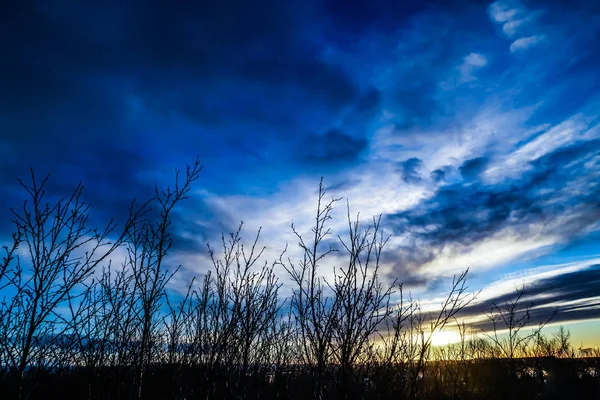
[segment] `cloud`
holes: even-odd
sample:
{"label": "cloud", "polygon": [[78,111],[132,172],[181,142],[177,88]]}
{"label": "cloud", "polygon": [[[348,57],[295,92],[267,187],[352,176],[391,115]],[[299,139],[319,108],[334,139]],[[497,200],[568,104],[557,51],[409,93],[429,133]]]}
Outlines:
{"label": "cloud", "polygon": [[475,53],[470,53],[469,55],[465,57],[465,64],[474,67],[482,67],[486,65],[487,65],[487,59],[483,56],[481,54]]}
{"label": "cloud", "polygon": [[525,50],[535,45],[544,39],[542,35],[536,35],[534,36],[525,37],[515,40],[510,46],[510,51],[514,53]]}
{"label": "cloud", "polygon": [[519,31],[526,30],[531,23],[542,15],[542,11],[538,10],[530,11],[518,1],[496,1],[489,6],[488,11],[490,18],[494,22],[502,25],[502,31],[506,36],[511,37],[517,35]]}
{"label": "cloud", "polygon": [[[457,273],[468,267],[481,273],[524,257],[535,258],[595,229],[600,218],[600,212],[590,199],[597,195],[598,188],[591,179],[597,166],[598,146],[592,141],[593,135],[585,134],[589,125],[578,125],[572,134],[589,140],[580,142],[549,139],[561,137],[567,123],[559,123],[554,127],[535,130],[533,140],[515,143],[521,167],[504,167],[506,160],[502,154],[469,158],[466,154],[454,159],[454,164],[432,169],[439,161],[427,147],[421,150],[425,160],[413,156],[400,163],[375,158],[345,171],[328,175],[326,181],[332,188],[331,196],[349,198],[353,210],[360,210],[363,216],[384,213],[384,226],[395,233],[385,253],[386,272],[392,279],[397,278],[417,284],[433,283],[439,278]],[[279,188],[277,196],[269,200],[245,197],[219,198],[219,209],[229,213],[234,209],[241,217],[248,216],[255,221],[302,220],[304,215],[310,221],[311,207],[297,194],[312,192],[318,179],[306,177]],[[269,233],[272,237],[287,238],[288,224],[278,225]],[[344,216],[339,214],[333,232],[344,232]],[[489,180],[489,170],[501,170],[502,176]],[[486,143],[472,150],[485,155]],[[436,143],[435,149],[441,152],[446,143]],[[394,142],[385,142],[385,147],[394,146]],[[535,140],[547,145],[531,145]],[[507,127],[504,131],[514,133],[514,129]],[[512,118],[498,116],[498,121]],[[376,151],[381,157],[383,148]],[[511,147],[505,140],[503,146]],[[556,165],[564,166],[556,171]]]}
{"label": "cloud", "polygon": [[416,183],[420,182],[422,178],[421,178],[419,170],[423,168],[423,163],[420,159],[416,158],[410,158],[400,164],[400,167],[402,178],[406,183]]}
{"label": "cloud", "polygon": [[304,159],[312,162],[337,164],[339,169],[339,163],[350,161],[354,161],[367,146],[366,140],[362,138],[354,138],[336,129],[332,129],[324,134],[307,136],[302,141],[299,145],[296,155]]}
{"label": "cloud", "polygon": [[[385,216],[396,234],[407,238],[404,244],[392,250],[398,255],[395,264],[404,271],[408,267],[430,277],[441,274],[451,275],[469,267],[479,271],[507,263],[523,256],[547,252],[566,242],[597,228],[600,217],[600,211],[592,199],[598,196],[600,188],[593,180],[599,172],[596,161],[600,147],[586,124],[573,125],[574,119],[557,125],[528,142],[522,143],[508,159],[489,157],[478,157],[464,161],[458,168],[461,179],[447,182],[446,177],[452,169],[434,170],[431,176],[432,182],[440,185],[432,195],[412,209]],[[502,174],[503,178],[488,179],[491,173]],[[574,137],[583,138],[577,142]]]}
{"label": "cloud", "polygon": [[460,67],[461,76],[460,81],[461,83],[473,81],[477,79],[473,74],[475,70],[486,66],[488,62],[487,58],[480,54],[476,53],[471,53],[465,57],[463,63]]}
{"label": "cloud", "polygon": [[431,172],[430,176],[433,181],[437,183],[439,183],[443,182],[446,178],[447,170],[452,168],[450,167],[449,167],[445,169],[437,169]]}
{"label": "cloud", "polygon": [[491,330],[491,323],[484,315],[492,310],[494,304],[501,305],[514,298],[517,289],[524,288],[524,294],[518,311],[522,311],[529,305],[533,304],[531,326],[535,326],[541,322],[545,322],[552,316],[552,323],[557,324],[600,318],[600,298],[597,293],[600,288],[600,265],[597,259],[591,259],[586,261],[582,261],[559,265],[539,267],[520,272],[514,276],[509,276],[492,283],[481,292],[475,301],[461,312],[459,320],[463,319],[477,329]]}
{"label": "cloud", "polygon": [[490,17],[496,22],[501,23],[509,22],[515,18],[522,10],[518,2],[500,1],[496,1],[490,5],[489,10]]}
{"label": "cloud", "polygon": [[468,268],[480,272],[495,266],[504,264],[522,257],[534,251],[543,249],[556,243],[556,238],[540,235],[530,231],[524,238],[522,233],[509,229],[482,240],[471,246],[459,244],[446,246],[436,253],[433,260],[421,266],[421,272],[428,277],[433,277],[443,275],[450,276]]}
{"label": "cloud", "polygon": [[[22,174],[24,165],[52,172],[68,162],[74,169],[64,170],[67,176],[77,171],[86,183],[92,180],[107,188],[112,184],[100,174],[85,175],[89,169],[78,153],[85,153],[92,160],[102,159],[133,181],[140,170],[159,170],[200,154],[207,165],[208,182],[220,181],[221,154],[231,151],[237,157],[228,157],[228,165],[253,172],[257,169],[246,167],[267,157],[285,168],[293,146],[278,135],[283,131],[295,137],[326,131],[336,125],[337,114],[365,101],[354,81],[338,63],[323,59],[320,44],[303,33],[309,30],[318,36],[319,27],[308,5],[262,1],[261,10],[237,1],[230,0],[216,5],[182,5],[167,8],[157,2],[141,7],[128,8],[117,5],[67,5],[60,2],[50,8],[34,2],[29,6],[18,5],[7,10],[5,27],[18,42],[1,48],[9,61],[0,66],[4,95],[0,103],[1,128],[7,132],[2,168],[13,176]],[[131,160],[119,160],[123,153],[133,153]],[[295,110],[302,103],[302,113]]]}
{"label": "cloud", "polygon": [[515,35],[520,27],[524,24],[526,20],[525,19],[521,19],[519,20],[515,20],[509,21],[503,24],[502,28],[504,33],[508,36],[511,37]]}
{"label": "cloud", "polygon": [[[534,166],[533,162],[562,148],[567,147],[574,151],[581,149],[580,145],[588,141],[592,143],[600,136],[600,125],[596,124],[595,117],[579,113],[551,127],[547,127],[533,136],[530,140],[526,140],[522,145],[512,152],[508,154],[499,162],[485,171],[485,179],[491,182],[506,177],[513,177],[518,176],[528,169],[530,169]],[[565,153],[557,152],[557,155]],[[568,150],[566,154],[570,154]]]}
{"label": "cloud", "polygon": [[471,159],[464,162],[459,168],[460,173],[465,181],[472,181],[478,178],[488,164],[489,160],[484,157],[476,157],[478,158]]}
{"label": "cloud", "polygon": [[[489,6],[488,11],[490,17],[492,21],[502,26],[502,32],[509,38],[518,37],[510,44],[510,51],[513,53],[523,51],[542,41],[545,36],[534,31],[537,30],[534,22],[542,14],[541,10],[530,11],[518,1],[496,1]],[[527,36],[527,32],[536,32],[535,33]]]}

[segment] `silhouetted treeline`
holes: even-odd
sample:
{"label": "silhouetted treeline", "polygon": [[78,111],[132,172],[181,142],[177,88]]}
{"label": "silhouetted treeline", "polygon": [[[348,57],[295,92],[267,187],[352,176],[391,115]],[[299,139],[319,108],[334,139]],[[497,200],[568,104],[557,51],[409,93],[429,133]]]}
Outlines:
{"label": "silhouetted treeline", "polygon": [[[153,198],[143,203],[132,202],[127,220],[120,224],[111,221],[100,229],[91,226],[81,184],[67,197],[53,201],[45,192],[47,177],[40,182],[32,172],[30,182],[20,182],[29,200],[12,211],[15,231],[0,264],[0,392],[3,399],[380,399],[481,399],[594,398],[600,385],[597,354],[578,354],[571,345],[569,333],[562,327],[554,337],[544,337],[540,332],[546,321],[531,331],[531,305],[525,303],[519,289],[512,300],[496,305],[486,317],[494,328],[484,336],[472,334],[465,324],[457,324],[457,314],[477,297],[466,288],[467,272],[455,277],[447,297],[435,313],[424,313],[417,301],[403,295],[402,284],[381,279],[380,259],[387,240],[377,217],[366,227],[348,213],[348,233],[339,239],[338,265],[328,280],[323,265],[334,249],[329,224],[337,198],[327,202],[322,184],[319,189],[312,229],[302,233],[292,224],[302,254],[298,258],[288,257],[285,251],[277,260],[264,260],[259,231],[249,245],[243,246],[242,229],[223,237],[218,251],[209,245],[210,271],[198,279],[192,279],[185,294],[168,292],[167,287],[179,269],[168,262],[173,248],[172,214],[199,177],[201,167],[198,160],[181,174],[177,173],[172,187],[156,188]],[[434,334],[456,324],[462,341],[446,347],[433,347]],[[293,287],[288,299],[279,295],[282,283],[275,271],[285,271]]]}

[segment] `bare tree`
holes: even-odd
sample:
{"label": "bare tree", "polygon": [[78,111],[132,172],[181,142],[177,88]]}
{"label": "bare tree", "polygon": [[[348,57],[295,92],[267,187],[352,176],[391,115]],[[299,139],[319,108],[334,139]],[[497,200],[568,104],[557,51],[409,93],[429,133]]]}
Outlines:
{"label": "bare tree", "polygon": [[142,310],[136,295],[134,277],[128,267],[127,260],[124,260],[118,269],[110,266],[104,270],[99,285],[102,292],[102,299],[107,303],[105,308],[101,308],[108,313],[100,318],[105,321],[107,334],[104,338],[108,345],[107,364],[111,371],[111,383],[116,389],[116,396],[120,399],[123,391],[127,392],[131,382],[129,374],[130,368],[134,366],[139,352],[139,329]]}
{"label": "bare tree", "polygon": [[22,241],[22,238],[20,232],[12,233],[12,240],[13,242],[11,246],[6,245],[1,247],[5,253],[0,264],[0,291],[4,288],[9,285],[9,282],[3,282],[5,278],[11,278],[6,275],[14,271],[10,268],[12,264],[16,257],[16,252],[18,248]]}
{"label": "bare tree", "polygon": [[[373,223],[362,230],[358,216],[352,221],[348,204],[348,238],[337,236],[348,258],[343,267],[335,268],[333,282],[328,282],[322,277],[321,264],[326,256],[337,250],[331,246],[323,248],[325,240],[332,233],[326,224],[331,218],[330,214],[338,198],[324,203],[325,192],[322,179],[319,186],[315,221],[312,231],[313,235],[309,243],[292,224],[292,229],[298,240],[304,257],[297,263],[288,258],[287,262],[280,260],[295,285],[290,305],[298,331],[301,361],[307,367],[312,378],[314,398],[322,398],[335,388],[342,399],[355,395],[362,386],[357,386],[357,367],[360,363],[364,367],[369,364],[377,329],[394,311],[389,300],[396,282],[386,285],[379,278],[381,253],[389,237],[385,237],[380,227],[380,218],[373,219]],[[335,383],[337,387],[327,387],[327,382]]]}
{"label": "bare tree", "polygon": [[[62,339],[61,334],[66,327],[61,322],[59,309],[76,289],[91,277],[94,272],[124,241],[130,229],[145,211],[143,207],[135,211],[133,203],[129,217],[121,232],[116,232],[117,226],[112,220],[100,230],[89,228],[89,205],[82,200],[83,184],[78,184],[69,197],[62,198],[51,204],[45,201],[45,188],[49,175],[39,182],[31,169],[31,184],[18,181],[30,198],[25,201],[21,210],[12,210],[16,230],[15,243],[22,241],[26,248],[27,253],[25,270],[18,264],[13,270],[14,274],[9,283],[9,289],[13,294],[12,299],[2,304],[3,321],[1,325],[3,354],[18,382],[18,397],[23,398],[28,394],[24,391],[25,373],[28,369],[34,375],[40,366],[52,367],[57,358],[51,354]],[[5,259],[7,265],[12,259],[16,244]]]}
{"label": "bare tree", "polygon": [[302,258],[297,264],[288,258],[287,263],[280,260],[295,285],[292,296],[290,305],[299,330],[302,362],[308,368],[313,380],[313,396],[317,399],[323,398],[324,391],[326,367],[331,361],[334,349],[333,344],[334,327],[336,323],[337,310],[340,305],[336,299],[326,295],[327,284],[319,274],[320,264],[325,257],[336,250],[331,246],[322,250],[324,240],[332,233],[326,224],[331,218],[330,214],[339,199],[333,199],[326,203],[324,202],[325,192],[322,178],[319,187],[315,223],[312,229],[312,242],[307,242],[292,223],[292,230],[296,236],[303,254]]}
{"label": "bare tree", "polygon": [[176,267],[170,272],[165,264],[165,259],[173,244],[172,237],[169,229],[171,225],[171,214],[176,205],[187,197],[193,183],[198,179],[202,166],[197,158],[195,163],[186,167],[184,180],[180,181],[180,172],[176,169],[174,187],[167,186],[163,191],[156,186],[153,203],[158,205],[159,214],[157,220],[146,219],[132,226],[128,233],[126,245],[128,253],[127,265],[133,277],[134,292],[140,307],[140,344],[139,351],[136,357],[138,398],[142,397],[144,374],[151,363],[158,350],[156,341],[158,334],[161,320],[159,314],[165,295],[165,287],[180,267]]}
{"label": "bare tree", "polygon": [[296,236],[303,253],[302,259],[297,263],[288,258],[287,262],[280,260],[281,264],[287,271],[295,286],[292,296],[290,305],[299,330],[302,363],[308,367],[313,380],[313,396],[317,399],[323,398],[326,368],[333,355],[333,335],[339,301],[326,294],[327,284],[319,274],[320,263],[326,256],[335,251],[333,247],[322,249],[324,240],[332,233],[326,224],[331,218],[330,214],[339,199],[333,199],[326,203],[324,202],[325,192],[322,178],[319,187],[315,223],[312,229],[312,241],[307,242],[292,223],[292,230]]}
{"label": "bare tree", "polygon": [[[13,312],[18,305],[19,298],[14,292],[8,301],[5,296],[0,304],[0,382],[4,380],[8,372],[7,365],[11,365],[9,359],[16,357],[9,343],[11,339],[12,331],[10,320],[13,316]],[[21,271],[19,262],[15,254],[22,241],[21,234],[18,232],[12,235],[13,242],[12,246],[3,246],[4,254],[0,268],[0,292],[11,285],[11,283],[15,283],[15,279],[19,279]]]}
{"label": "bare tree", "polygon": [[334,358],[340,378],[338,383],[343,398],[347,398],[353,391],[353,381],[356,365],[360,362],[366,365],[368,360],[364,359],[365,354],[369,353],[369,347],[373,345],[374,336],[379,325],[393,313],[393,309],[390,303],[390,296],[393,292],[395,281],[388,285],[384,285],[379,278],[379,273],[381,254],[389,238],[384,235],[380,227],[381,217],[373,219],[373,223],[362,232],[360,231],[359,214],[353,222],[350,216],[350,207],[348,203],[348,238],[346,242],[342,237],[338,237],[349,258],[347,266],[334,275],[334,281],[331,287],[336,304],[333,328]]}

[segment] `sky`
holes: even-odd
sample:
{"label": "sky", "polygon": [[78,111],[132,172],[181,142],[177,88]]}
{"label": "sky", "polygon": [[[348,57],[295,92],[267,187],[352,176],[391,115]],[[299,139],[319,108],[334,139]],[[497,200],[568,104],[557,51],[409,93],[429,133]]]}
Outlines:
{"label": "sky", "polygon": [[[523,284],[540,320],[557,309],[553,322],[571,329],[575,344],[600,345],[600,139],[600,3],[593,1],[486,1],[302,0],[227,0],[211,2],[121,1],[85,2],[26,0],[8,4],[0,15],[0,237],[8,237],[11,228],[9,208],[24,199],[16,178],[26,178],[31,166],[40,174],[52,173],[50,191],[59,195],[81,181],[86,184],[85,195],[97,219],[125,213],[131,199],[152,196],[153,185],[171,182],[174,170],[199,157],[205,167],[190,197],[175,216],[175,261],[183,264],[172,288],[185,287],[189,278],[207,271],[206,242],[217,243],[222,232],[232,232],[243,219],[245,236],[249,241],[260,226],[266,257],[273,260],[289,242],[292,256],[297,249],[290,227],[292,220],[301,232],[310,232],[320,176],[324,178],[327,196],[344,198],[333,214],[332,232],[344,234],[347,199],[353,215],[360,211],[363,222],[381,213],[384,230],[392,236],[381,260],[384,279],[403,281],[413,294],[434,310],[453,276],[469,268],[469,289],[482,292],[463,314],[474,321],[495,302],[502,302]],[[323,273],[327,275],[342,258],[334,254]],[[285,294],[291,285],[283,270],[278,270]]]}

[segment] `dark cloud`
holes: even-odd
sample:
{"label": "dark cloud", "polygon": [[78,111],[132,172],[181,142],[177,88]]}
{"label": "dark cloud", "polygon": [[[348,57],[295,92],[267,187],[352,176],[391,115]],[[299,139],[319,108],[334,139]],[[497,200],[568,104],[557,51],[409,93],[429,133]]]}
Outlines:
{"label": "dark cloud", "polygon": [[360,182],[358,179],[345,179],[343,180],[329,185],[324,188],[325,192],[328,193],[334,191],[339,193],[349,189]]}
{"label": "dark cloud", "polygon": [[445,180],[445,172],[441,169],[437,169],[433,171],[432,171],[430,175],[431,179],[435,182],[437,183],[441,182]]}
{"label": "dark cloud", "polygon": [[453,171],[453,167],[449,166],[445,166],[445,167],[432,171],[430,175],[431,180],[435,182],[436,183],[443,183]]}
{"label": "dark cloud", "polygon": [[[243,138],[253,152],[241,151],[229,159],[242,163],[263,156],[257,148],[268,148],[272,162],[284,164],[289,145],[279,134],[306,135],[299,123],[316,112],[326,116],[357,103],[358,110],[367,109],[377,102],[376,92],[361,98],[353,81],[341,67],[322,58],[320,44],[307,34],[320,27],[309,2],[285,2],[262,0],[257,4],[229,0],[224,2],[200,2],[173,4],[157,1],[142,4],[138,2],[107,2],[100,4],[72,4],[62,1],[48,3],[32,1],[14,3],[3,10],[0,23],[0,34],[7,39],[0,44],[5,61],[0,66],[0,127],[9,157],[3,157],[0,166],[14,177],[30,166],[49,172],[65,171],[65,181],[71,175],[70,168],[74,168],[84,181],[108,189],[110,172],[100,174],[93,171],[96,167],[76,155],[84,153],[93,160],[120,171],[119,180],[137,180],[133,175],[143,168],[153,170],[179,159],[182,155],[191,159],[199,152],[211,159],[216,152],[210,149],[224,149]],[[213,178],[226,171],[216,168],[208,172]],[[340,151],[354,151],[359,141]],[[122,160],[122,154],[132,153],[131,160]],[[342,156],[331,149],[325,149],[336,157]],[[117,182],[113,192],[120,193]]]}
{"label": "dark cloud", "polygon": [[400,163],[400,170],[402,178],[406,183],[416,183],[422,180],[420,172],[423,166],[423,162],[418,158],[410,158]]}
{"label": "dark cloud", "polygon": [[483,172],[489,161],[486,157],[479,157],[465,161],[459,169],[462,176],[465,181],[471,181],[477,179],[482,172]]}
{"label": "dark cloud", "polygon": [[[600,154],[600,142],[592,141],[562,148],[543,156],[531,163],[531,168],[520,177],[498,184],[488,184],[476,179],[487,161],[483,158],[466,161],[460,170],[468,178],[462,183],[455,183],[441,186],[433,197],[408,211],[387,217],[397,234],[408,234],[412,242],[398,259],[398,264],[405,263],[416,267],[433,260],[443,248],[457,245],[472,246],[507,228],[511,228],[525,238],[529,235],[529,226],[534,223],[545,227],[544,233],[570,240],[600,221],[600,203],[596,200],[600,194],[600,188],[594,183],[600,172],[598,164],[591,164],[590,160]],[[568,221],[558,226],[552,222],[565,215],[570,215]],[[569,185],[576,185],[578,191],[569,190]],[[411,179],[419,178],[408,174]],[[438,178],[443,175],[436,173]]]}
{"label": "dark cloud", "polygon": [[[123,223],[127,217],[133,199],[140,205],[154,196],[154,185],[137,177],[137,171],[149,168],[149,161],[131,152],[114,149],[107,151],[101,148],[93,152],[71,152],[62,159],[60,164],[52,165],[46,159],[32,165],[36,180],[38,184],[49,174],[45,189],[45,201],[53,202],[72,193],[79,182],[83,184],[82,200],[89,204],[92,225],[97,226],[112,218],[119,223]],[[0,179],[3,194],[1,202],[0,218],[7,223],[0,225],[0,237],[13,230],[10,207],[20,211],[23,201],[30,200],[25,190],[19,183],[17,178],[27,185],[31,185],[31,174],[27,166],[9,165]]]}
{"label": "dark cloud", "polygon": [[[495,304],[501,307],[509,301],[514,301],[517,289],[523,289],[523,296],[519,304],[518,312],[522,312],[529,306],[533,305],[531,313],[531,326],[535,327],[541,322],[545,322],[551,317],[553,323],[573,322],[584,319],[600,318],[600,301],[596,298],[600,290],[600,265],[592,265],[585,269],[538,280],[525,287],[516,287],[514,292],[500,295],[467,307],[461,312],[460,317],[476,316],[491,312]],[[484,329],[491,329],[491,323],[484,321],[478,326]]]}
{"label": "dark cloud", "polygon": [[314,135],[305,138],[299,146],[297,153],[304,159],[315,162],[336,164],[342,162],[350,162],[355,160],[366,147],[367,141],[361,138],[354,138],[336,129],[332,129],[324,134]]}
{"label": "dark cloud", "polygon": [[[393,282],[395,279],[399,284],[403,284],[405,288],[409,290],[415,287],[425,287],[429,289],[436,287],[441,281],[423,276],[418,270],[414,268],[414,264],[420,265],[432,260],[433,257],[423,252],[417,253],[410,252],[410,245],[399,250],[390,251],[384,248],[381,255],[381,263],[391,267],[385,277],[388,282]],[[414,258],[411,258],[411,262],[407,262],[407,258],[404,254],[409,254]],[[416,257],[420,257],[417,262]]]}
{"label": "dark cloud", "polygon": [[[221,224],[215,223],[213,216],[202,213],[196,208],[192,210],[188,207],[179,207],[185,210],[185,213],[180,211],[172,214],[172,232],[173,246],[170,254],[181,255],[186,255],[191,254],[198,255],[207,253],[207,244],[211,240],[215,238],[215,233],[222,232],[229,230]],[[206,226],[206,222],[210,222],[210,230]],[[194,268],[194,265],[189,265],[188,268]],[[212,243],[213,247],[216,244]]]}
{"label": "dark cloud", "polygon": [[38,3],[13,5],[4,15],[8,22],[3,25],[7,37],[14,38],[3,49],[9,62],[3,64],[2,73],[12,106],[19,109],[37,104],[46,107],[48,100],[60,102],[71,96],[83,96],[87,102],[93,99],[83,86],[103,78],[121,79],[123,84],[138,90],[154,102],[163,97],[174,99],[173,107],[182,108],[189,113],[198,107],[198,101],[208,103],[215,100],[205,89],[213,89],[214,80],[260,85],[263,89],[292,87],[296,90],[304,91],[324,106],[336,108],[354,100],[354,88],[341,69],[318,59],[318,47],[298,36],[305,22],[297,4],[265,0],[257,4],[230,0],[218,3],[202,2],[171,4],[159,1],[142,4],[70,7],[58,2],[56,7],[45,7]]}
{"label": "dark cloud", "polygon": [[[600,287],[600,265],[591,265],[583,269],[540,279],[523,286],[517,284],[511,292],[499,294],[481,301],[475,300],[458,313],[455,321],[450,321],[451,326],[456,321],[460,323],[464,320],[477,318],[478,322],[471,323],[470,328],[477,332],[481,330],[488,331],[493,330],[493,324],[489,316],[497,313],[497,306],[503,311],[509,303],[516,301],[518,291],[522,289],[523,293],[515,309],[516,317],[521,316],[530,307],[530,324],[523,329],[522,334],[528,334],[531,328],[537,328],[541,322],[562,323],[566,324],[583,320],[600,318],[600,302],[597,298]],[[414,286],[426,287],[431,290],[447,290],[448,279],[436,279],[432,281],[425,280],[407,271],[406,280],[402,280],[405,291],[403,295],[407,295]],[[506,328],[501,320],[497,327],[498,331]],[[425,315],[425,319],[434,317],[434,313]]]}

